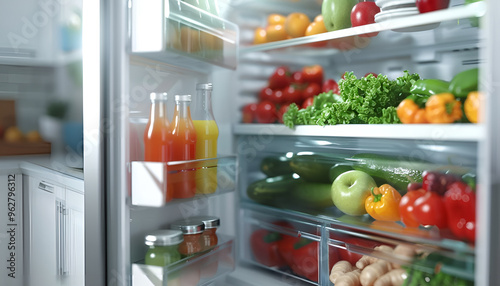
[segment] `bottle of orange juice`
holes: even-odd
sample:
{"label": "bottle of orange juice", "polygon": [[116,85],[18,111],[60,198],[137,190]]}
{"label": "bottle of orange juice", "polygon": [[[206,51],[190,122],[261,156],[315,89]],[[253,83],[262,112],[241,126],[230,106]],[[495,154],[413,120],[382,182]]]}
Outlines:
{"label": "bottle of orange juice", "polygon": [[145,157],[145,161],[167,162],[169,157],[168,153],[169,135],[170,130],[169,123],[167,116],[167,93],[150,93],[151,106],[150,115],[145,131],[144,135]]}
{"label": "bottle of orange juice", "polygon": [[[217,125],[213,114],[211,102],[212,88],[212,83],[201,83],[196,85],[197,93],[196,98],[193,99],[193,106],[192,113],[193,123],[197,134],[196,155],[196,159],[217,158],[217,142],[219,133]],[[202,162],[196,173],[196,192],[199,194],[205,194],[214,193],[217,188],[217,172],[216,163],[213,159],[206,162]]]}
{"label": "bottle of orange juice", "polygon": [[[194,160],[196,155],[196,149],[197,135],[191,118],[190,109],[191,95],[175,95],[175,101],[176,105],[171,126],[171,145],[170,143],[171,153],[170,161],[179,161]],[[195,168],[187,164],[170,165],[168,170],[167,179],[173,188],[174,198],[189,198],[194,197],[196,191],[195,172]]]}

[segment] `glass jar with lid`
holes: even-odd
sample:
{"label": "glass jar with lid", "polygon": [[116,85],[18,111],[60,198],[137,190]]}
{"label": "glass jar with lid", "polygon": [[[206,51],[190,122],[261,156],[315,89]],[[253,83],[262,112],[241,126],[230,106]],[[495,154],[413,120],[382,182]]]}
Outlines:
{"label": "glass jar with lid", "polygon": [[204,250],[202,243],[201,237],[205,229],[204,224],[202,221],[195,219],[183,219],[175,222],[171,224],[171,228],[173,229],[182,231],[184,240],[179,246],[179,251],[182,257],[186,257],[191,256],[200,252]]}
{"label": "glass jar with lid", "polygon": [[162,267],[173,263],[181,259],[181,255],[178,250],[179,246],[183,241],[183,233],[179,230],[166,229],[164,230],[157,230],[146,235],[145,238],[145,244],[149,246],[149,248],[145,256],[145,264],[149,265],[162,266]]}
{"label": "glass jar with lid", "polygon": [[218,217],[212,216],[199,216],[191,218],[193,219],[202,221],[204,224],[205,229],[202,235],[201,236],[201,242],[204,250],[210,249],[218,244],[218,237],[216,233],[217,228],[220,226],[220,220]]}

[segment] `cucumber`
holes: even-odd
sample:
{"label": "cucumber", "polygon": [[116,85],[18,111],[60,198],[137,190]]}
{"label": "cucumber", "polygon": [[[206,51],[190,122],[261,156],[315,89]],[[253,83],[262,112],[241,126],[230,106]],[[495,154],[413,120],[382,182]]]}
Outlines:
{"label": "cucumber", "polygon": [[349,159],[352,163],[353,169],[365,172],[375,178],[376,177],[382,179],[402,193],[406,193],[408,184],[412,182],[422,182],[422,173],[426,170],[431,170],[435,168],[433,164],[420,160],[410,161],[391,156],[363,153],[361,154],[356,154]]}
{"label": "cucumber", "polygon": [[283,206],[289,200],[290,194],[293,189],[295,185],[302,183],[304,180],[300,178],[295,174],[288,174],[286,175],[278,176],[264,179],[256,181],[250,184],[247,188],[247,194],[250,199],[260,204],[275,206]]}
{"label": "cucumber", "polygon": [[296,206],[301,208],[305,208],[317,210],[321,210],[325,208],[333,206],[333,201],[331,195],[331,183],[312,183],[306,182],[302,183],[296,184],[291,192],[291,196]]}
{"label": "cucumber", "polygon": [[289,174],[294,173],[290,165],[290,158],[283,156],[269,156],[264,158],[263,158],[260,165],[260,169],[267,177],[272,177]]}
{"label": "cucumber", "polygon": [[304,154],[293,156],[290,162],[290,166],[294,172],[298,174],[300,177],[309,182],[322,183],[330,183],[329,175],[330,173],[330,168],[336,164],[346,160],[337,158],[324,156],[316,154]]}
{"label": "cucumber", "polygon": [[329,173],[329,179],[331,183],[341,174],[348,171],[353,170],[353,168],[350,164],[340,163],[338,164],[336,164],[330,168]]}

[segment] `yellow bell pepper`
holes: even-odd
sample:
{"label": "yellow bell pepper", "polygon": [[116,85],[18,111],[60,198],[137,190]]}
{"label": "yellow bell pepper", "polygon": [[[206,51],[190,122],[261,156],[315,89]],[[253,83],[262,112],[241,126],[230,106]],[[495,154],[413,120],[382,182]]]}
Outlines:
{"label": "yellow bell pepper", "polygon": [[399,205],[401,198],[401,196],[397,190],[388,184],[384,184],[379,187],[372,188],[371,193],[373,194],[366,198],[365,203],[365,208],[368,214],[377,220],[388,221],[399,221],[400,219]]}
{"label": "yellow bell pepper", "polygon": [[427,120],[431,123],[452,123],[462,118],[461,102],[457,100],[453,94],[449,93],[441,93],[439,94],[433,95],[427,100],[425,109],[426,115]]}
{"label": "yellow bell pepper", "polygon": [[466,116],[469,121],[473,123],[477,123],[478,122],[480,103],[482,95],[479,91],[474,91],[469,93],[464,103],[464,111]]}

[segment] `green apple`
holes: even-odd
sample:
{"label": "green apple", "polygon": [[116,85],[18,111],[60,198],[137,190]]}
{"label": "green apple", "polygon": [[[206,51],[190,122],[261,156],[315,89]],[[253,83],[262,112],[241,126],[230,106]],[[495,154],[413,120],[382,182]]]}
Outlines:
{"label": "green apple", "polygon": [[323,0],[322,7],[322,14],[325,26],[328,31],[333,31],[352,27],[351,26],[351,11],[354,6],[358,3],[358,0]]}
{"label": "green apple", "polygon": [[336,178],[332,184],[331,189],[332,195],[332,199],[336,207],[345,214],[356,216],[366,214],[365,205],[365,200],[371,193],[371,189],[377,186],[373,178],[365,172],[356,170],[352,170],[343,173]]}

